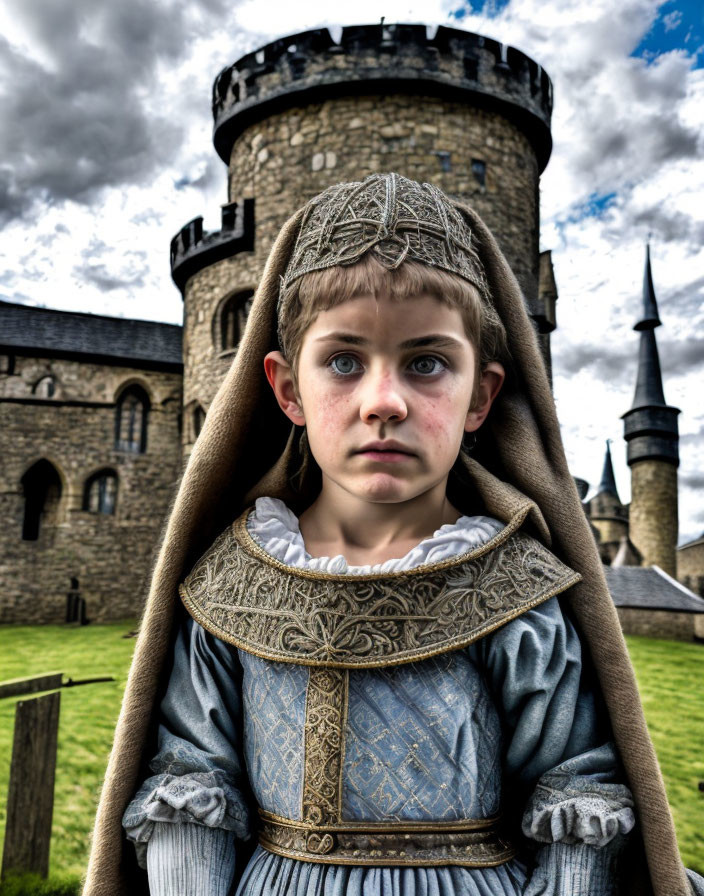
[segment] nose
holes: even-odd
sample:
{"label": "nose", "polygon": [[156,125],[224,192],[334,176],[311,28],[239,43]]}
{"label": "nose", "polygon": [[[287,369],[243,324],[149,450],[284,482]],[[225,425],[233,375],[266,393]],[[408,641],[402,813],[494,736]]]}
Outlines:
{"label": "nose", "polygon": [[381,369],[376,371],[372,370],[365,374],[360,409],[360,417],[366,422],[377,420],[384,422],[404,420],[407,415],[408,409],[402,391],[400,382],[389,369]]}

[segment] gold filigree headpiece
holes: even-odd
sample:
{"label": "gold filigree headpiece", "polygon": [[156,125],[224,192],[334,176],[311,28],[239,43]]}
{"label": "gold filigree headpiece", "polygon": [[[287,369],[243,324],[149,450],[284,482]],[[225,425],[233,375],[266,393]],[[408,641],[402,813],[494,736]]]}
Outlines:
{"label": "gold filigree headpiece", "polygon": [[395,270],[408,258],[459,275],[478,288],[483,298],[489,297],[482,264],[476,251],[470,226],[450,200],[439,188],[427,183],[419,183],[395,173],[370,175],[361,182],[342,183],[329,188],[310,201],[306,207],[294,249],[281,283],[282,293],[298,278],[305,274],[339,265],[353,265],[369,251],[387,269]]}

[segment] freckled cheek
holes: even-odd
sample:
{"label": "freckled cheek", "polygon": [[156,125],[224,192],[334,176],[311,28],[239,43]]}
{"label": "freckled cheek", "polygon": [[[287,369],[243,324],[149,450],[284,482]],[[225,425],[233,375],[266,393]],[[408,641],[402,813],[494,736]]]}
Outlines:
{"label": "freckled cheek", "polygon": [[[303,397],[303,404],[309,431],[314,430],[321,438],[332,438],[340,436],[349,425],[351,412],[351,399],[349,395],[334,393],[326,389],[311,389],[309,393]],[[313,409],[309,414],[308,408]]]}
{"label": "freckled cheek", "polygon": [[417,408],[416,421],[419,428],[430,437],[440,435],[453,436],[457,433],[463,431],[468,405],[465,408],[465,403],[454,398],[443,397],[433,401],[425,402]]}

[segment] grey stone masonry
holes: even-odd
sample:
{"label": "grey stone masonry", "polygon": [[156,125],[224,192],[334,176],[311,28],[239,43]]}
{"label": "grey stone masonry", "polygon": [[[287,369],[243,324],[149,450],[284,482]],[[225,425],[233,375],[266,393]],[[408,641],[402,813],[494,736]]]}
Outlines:
{"label": "grey stone masonry", "polygon": [[[2,435],[3,464],[0,469],[0,511],[3,521],[0,536],[0,623],[57,623],[65,620],[67,593],[74,589],[86,602],[87,618],[97,621],[138,616],[145,598],[153,556],[180,473],[180,420],[183,376],[179,370],[152,370],[118,361],[113,365],[96,361],[23,355],[19,353],[3,354],[0,378],[0,431]],[[117,450],[116,418],[120,396],[131,386],[147,397],[145,452]],[[86,509],[86,491],[90,477],[103,473],[116,477],[117,490],[112,514]],[[38,537],[25,539],[28,504],[39,493]]]}

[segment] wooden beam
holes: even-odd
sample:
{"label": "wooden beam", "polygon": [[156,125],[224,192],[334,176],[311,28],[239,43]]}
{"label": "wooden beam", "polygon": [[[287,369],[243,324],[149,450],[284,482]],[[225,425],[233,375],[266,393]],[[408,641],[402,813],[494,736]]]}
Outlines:
{"label": "wooden beam", "polygon": [[60,703],[60,690],[40,697],[18,702],[16,708],[13,747],[7,805],[7,815],[2,868],[2,878],[10,872],[32,872],[46,877],[48,873],[53,807],[58,728]]}
{"label": "wooden beam", "polygon": [[22,696],[45,691],[52,690],[61,686],[63,674],[60,672],[50,672],[37,676],[22,678],[18,678],[0,682],[0,699],[10,697]]}

